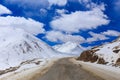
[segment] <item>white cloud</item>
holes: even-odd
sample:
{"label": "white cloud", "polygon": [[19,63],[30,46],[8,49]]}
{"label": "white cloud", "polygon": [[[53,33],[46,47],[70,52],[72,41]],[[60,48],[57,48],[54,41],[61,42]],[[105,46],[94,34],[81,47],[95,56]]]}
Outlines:
{"label": "white cloud", "polygon": [[61,15],[67,13],[68,11],[64,9],[56,9],[56,13],[60,14]]}
{"label": "white cloud", "polygon": [[12,14],[12,12],[6,7],[0,4],[0,15],[5,14]]}
{"label": "white cloud", "polygon": [[64,6],[67,4],[67,0],[49,0],[47,1],[51,4],[49,5],[53,5]]}
{"label": "white cloud", "polygon": [[41,23],[29,18],[30,19],[27,19],[23,17],[18,17],[8,16],[6,17],[0,17],[0,27],[11,27],[24,29],[26,31],[32,34],[36,35],[40,33],[44,33],[44,31],[45,31],[43,27],[44,25],[45,24]]}
{"label": "white cloud", "polygon": [[90,0],[78,0],[81,4],[86,6],[88,8],[94,7],[96,5]]}
{"label": "white cloud", "polygon": [[75,32],[79,32],[79,30],[84,30],[97,28],[98,26],[107,25],[109,22],[109,20],[108,20],[106,15],[102,12],[102,10],[98,8],[94,8],[93,10],[89,11],[77,11],[70,14],[63,14],[62,17],[61,17],[50,22],[51,27],[56,30],[64,31],[70,33]]}
{"label": "white cloud", "polygon": [[26,8],[26,6],[30,8],[34,8],[32,9],[37,8],[41,8],[39,7],[44,8],[45,8],[49,7],[53,5],[63,6],[67,4],[67,0],[5,0],[5,1],[8,5],[9,3],[12,4],[20,4],[18,5],[24,8]]}
{"label": "white cloud", "polygon": [[101,34],[109,36],[120,36],[120,32],[113,30],[108,30],[106,31],[101,33]]}
{"label": "white cloud", "polygon": [[101,2],[102,3],[98,5],[97,2],[99,3],[99,1],[95,2],[94,2],[91,0],[77,0],[79,1],[81,5],[83,5],[87,8],[92,9],[96,7],[99,7],[99,9],[104,10],[105,10],[105,4]]}
{"label": "white cloud", "polygon": [[45,14],[47,13],[47,10],[43,8],[41,8],[40,11],[40,13]]}
{"label": "white cloud", "polygon": [[120,32],[119,32],[112,30],[107,30],[109,31],[99,33],[95,33],[90,31],[89,34],[92,36],[90,37],[89,37],[86,39],[83,37],[79,35],[72,35],[63,33],[59,31],[48,31],[46,34],[45,38],[50,41],[53,42],[69,42],[67,41],[75,42],[80,44],[85,43],[90,43],[98,41],[101,41],[109,39],[110,38],[106,36],[119,36],[120,34]]}
{"label": "white cloud", "polygon": [[91,2],[91,0],[79,0],[80,3],[87,3]]}
{"label": "white cloud", "polygon": [[42,9],[41,7],[39,15],[40,13],[41,16],[40,17],[46,16],[47,14],[47,10],[43,8]]}
{"label": "white cloud", "polygon": [[69,41],[78,43],[82,43],[85,39],[82,37],[78,35],[62,34],[64,33],[57,31],[56,31],[48,31],[46,34],[45,38],[50,41],[55,42],[59,42],[57,41],[62,42],[68,42]]}
{"label": "white cloud", "polygon": [[92,37],[85,39],[87,40],[85,41],[90,43],[96,41],[106,40],[109,39],[109,38],[102,34],[91,32],[88,33],[92,36]]}
{"label": "white cloud", "polygon": [[104,40],[106,40],[110,38],[105,36],[120,36],[120,32],[113,30],[108,30],[100,33],[89,32],[89,33],[92,37],[87,38],[86,41],[87,42],[91,43],[92,42]]}
{"label": "white cloud", "polygon": [[33,9],[43,7],[48,7],[49,4],[47,0],[6,0],[4,1],[8,4],[18,4],[20,8],[21,7],[22,7],[26,9],[26,5],[28,9],[28,7]]}

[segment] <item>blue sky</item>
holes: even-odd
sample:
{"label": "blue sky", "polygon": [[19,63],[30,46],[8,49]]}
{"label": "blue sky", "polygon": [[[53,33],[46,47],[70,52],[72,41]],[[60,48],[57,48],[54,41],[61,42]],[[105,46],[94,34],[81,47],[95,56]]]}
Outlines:
{"label": "blue sky", "polygon": [[[120,34],[120,22],[119,24],[120,18],[120,0],[0,0],[0,4],[8,9],[11,13],[2,13],[0,16],[1,19],[4,19],[3,22],[8,19],[11,19],[11,22],[9,22],[9,26],[10,25],[16,26],[12,23],[15,21],[19,27],[20,27],[22,28],[48,43],[50,45],[52,45],[64,43],[69,41],[78,43],[85,47],[90,46],[94,46],[99,45],[104,43],[109,42],[117,38]],[[27,22],[23,24],[28,24],[27,25],[23,25],[25,27],[21,27],[22,25],[23,23],[22,24],[18,23],[17,23],[16,19],[20,19],[18,20],[22,22],[25,21]],[[29,24],[30,20],[28,19],[32,19],[32,22],[30,26]]]}

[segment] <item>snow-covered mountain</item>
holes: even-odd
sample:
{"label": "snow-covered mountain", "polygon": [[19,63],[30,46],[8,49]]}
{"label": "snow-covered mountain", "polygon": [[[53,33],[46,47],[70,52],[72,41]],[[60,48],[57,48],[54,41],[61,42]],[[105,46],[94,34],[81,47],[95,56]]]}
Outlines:
{"label": "snow-covered mountain", "polygon": [[36,59],[41,59],[50,58],[56,56],[60,56],[63,54],[58,53],[53,49],[45,43],[39,39],[38,39],[32,35],[28,33],[21,29],[15,28],[1,27],[0,30],[0,73],[2,69],[3,70],[7,70],[5,69],[9,70],[9,68],[15,67],[26,62],[31,63],[28,61],[32,61]]}
{"label": "snow-covered mountain", "polygon": [[91,62],[95,62],[100,64],[115,65],[120,65],[120,38],[118,38],[118,39],[110,43],[105,44],[100,46],[95,47],[90,50],[84,51],[80,56],[78,59],[79,60],[85,61],[86,62],[90,61]]}
{"label": "snow-covered mountain", "polygon": [[78,44],[73,42],[66,42],[66,43],[59,45],[57,45],[53,46],[54,49],[58,51],[63,53],[72,54],[78,56],[76,55],[80,55],[80,53],[84,50],[86,49],[84,48]]}

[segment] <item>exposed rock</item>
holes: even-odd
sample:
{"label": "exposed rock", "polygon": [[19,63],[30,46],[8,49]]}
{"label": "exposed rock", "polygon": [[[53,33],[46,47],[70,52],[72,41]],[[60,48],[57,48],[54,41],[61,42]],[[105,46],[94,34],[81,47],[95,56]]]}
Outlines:
{"label": "exposed rock", "polygon": [[0,75],[10,72],[17,70],[20,66],[16,66],[18,67],[11,67],[5,70],[0,70]]}
{"label": "exposed rock", "polygon": [[91,60],[92,59],[93,51],[91,50],[86,50],[88,51],[84,51],[78,59],[79,60],[85,61],[86,62]]}
{"label": "exposed rock", "polygon": [[98,55],[97,55],[94,53],[100,49],[95,49],[97,50],[88,50],[83,52],[80,56],[79,58],[78,56],[78,60],[84,61],[87,62],[93,62],[91,63],[98,61],[97,63],[100,64],[106,64],[108,62],[104,62],[106,61],[102,58],[99,58]]}
{"label": "exposed rock", "polygon": [[92,63],[97,61],[98,60],[98,56],[97,55],[93,55],[91,61]]}
{"label": "exposed rock", "polygon": [[91,62],[96,62],[98,58],[98,56],[93,54],[95,53],[94,52],[98,51],[96,50],[86,50],[88,51],[84,51],[80,56],[78,59],[79,60],[85,61],[86,62],[90,61]]}
{"label": "exposed rock", "polygon": [[120,66],[120,37],[117,38],[117,39],[109,43],[103,44],[99,46],[96,46],[92,48],[89,50],[85,51],[81,53],[80,57],[78,57],[78,61],[79,60],[87,62],[92,62],[93,63],[94,62],[100,64],[106,64],[114,66]]}
{"label": "exposed rock", "polygon": [[97,63],[100,64],[107,64],[107,62],[104,62],[106,61],[102,58],[99,58]]}
{"label": "exposed rock", "polygon": [[119,53],[120,49],[120,44],[116,46],[112,49],[114,53]]}
{"label": "exposed rock", "polygon": [[26,64],[31,64],[32,63],[38,65],[39,65],[41,61],[35,61],[38,59],[34,59],[32,60],[28,60],[24,62],[23,62],[18,66],[14,67],[10,67],[10,68],[4,70],[0,70],[0,75],[10,72],[18,70],[20,67]]}
{"label": "exposed rock", "polygon": [[114,53],[118,53],[120,50],[113,50]]}
{"label": "exposed rock", "polygon": [[116,65],[120,65],[120,58],[118,58],[117,62],[116,60]]}

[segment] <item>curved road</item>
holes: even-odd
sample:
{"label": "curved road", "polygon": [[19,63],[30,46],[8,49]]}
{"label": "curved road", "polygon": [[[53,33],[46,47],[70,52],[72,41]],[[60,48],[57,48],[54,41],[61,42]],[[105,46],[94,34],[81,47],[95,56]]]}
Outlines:
{"label": "curved road", "polygon": [[51,67],[52,68],[48,68],[50,69],[38,79],[36,80],[104,80],[102,79],[101,78],[96,76],[89,72],[83,69],[82,69],[81,65],[75,64],[71,61],[70,62],[70,58],[63,58],[65,59],[61,59],[54,63]]}

